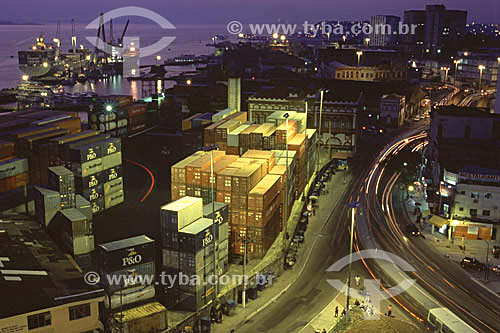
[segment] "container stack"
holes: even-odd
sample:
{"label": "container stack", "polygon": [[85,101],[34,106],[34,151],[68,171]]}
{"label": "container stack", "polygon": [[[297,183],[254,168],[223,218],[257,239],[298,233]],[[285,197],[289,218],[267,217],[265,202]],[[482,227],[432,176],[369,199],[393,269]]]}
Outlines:
{"label": "container stack", "polygon": [[56,215],[61,209],[61,196],[58,192],[40,187],[35,187],[34,192],[35,210],[37,219],[42,226],[47,227],[51,222]]}
{"label": "container stack", "polygon": [[192,123],[194,119],[195,119],[202,115],[202,113],[197,113],[195,114],[190,116],[182,120],[181,127],[182,131],[188,131],[192,129],[193,129]]}
{"label": "container stack", "polygon": [[91,264],[91,254],[94,250],[94,238],[92,226],[92,221],[79,210],[75,208],[70,208],[68,209],[60,210],[55,216],[53,220],[47,228],[53,239],[55,239],[62,248],[73,256],[78,264],[83,268],[88,268]]}
{"label": "container stack", "polygon": [[131,105],[130,105],[123,108],[127,115],[128,119],[128,124],[127,131],[129,135],[137,133],[146,129],[147,125],[147,103],[136,103]]}
{"label": "container stack", "polygon": [[276,132],[275,144],[274,149],[281,150],[286,150],[286,146],[287,142],[290,143],[291,139],[296,135],[297,131],[297,124],[294,120],[289,120],[288,123],[288,138],[287,135],[287,131],[286,122],[283,123],[277,127]]}
{"label": "container stack", "polygon": [[[235,112],[224,118],[213,123],[204,129],[203,140],[205,146],[209,146],[217,143],[217,137],[221,141],[219,141],[220,144],[224,143],[225,146],[227,146],[227,135],[229,131],[233,130],[243,123],[247,121],[247,112]],[[217,136],[217,128],[225,124],[230,121],[234,121],[225,129],[226,135],[226,140],[222,143],[222,137],[220,133],[218,137]]]}
{"label": "container stack", "polygon": [[296,158],[296,169],[295,167],[296,175],[296,197],[298,198],[303,192],[308,179],[307,176],[307,167],[308,155],[307,157],[308,150],[306,149],[307,143],[307,138],[306,134],[299,133],[294,136],[288,143],[288,149],[296,152],[295,156]]}
{"label": "container stack", "polygon": [[191,125],[193,129],[195,129],[200,128],[204,126],[209,125],[211,122],[212,113],[204,113],[197,117],[193,119],[192,118]]}
{"label": "container stack", "polygon": [[[240,226],[239,235],[246,231],[247,235],[251,242],[247,252],[250,258],[263,258],[280,232],[280,195],[279,191],[281,183],[280,175],[266,175],[250,192],[248,196],[248,203],[247,226]],[[244,246],[241,242],[236,242],[233,251],[243,254]]]}
{"label": "container stack", "polygon": [[[229,237],[230,233],[229,222],[229,210],[227,204],[215,202],[203,206],[203,217],[212,220],[215,218],[215,221],[218,225],[219,230],[218,233],[218,242],[217,246],[218,260],[218,265],[219,269],[218,274],[220,275],[226,272],[228,268],[229,262]],[[212,213],[215,211],[215,214]]]}
{"label": "container stack", "polygon": [[[145,235],[144,235],[102,244],[97,247],[98,253],[100,275],[107,278],[101,279],[103,285],[106,293],[104,305],[108,312],[113,313],[136,306],[149,301],[155,297],[154,276],[155,278],[155,248],[154,241]],[[111,284],[110,280],[114,277],[122,283]],[[145,281],[136,277],[146,277],[152,281]],[[148,285],[144,282],[152,282]]]}
{"label": "container stack", "polygon": [[[212,190],[212,182],[210,181],[211,175],[212,170],[210,165],[204,167],[201,171],[201,195],[204,204],[212,203],[212,198],[216,199],[216,183],[213,184],[213,193]],[[214,183],[217,173],[219,172],[234,162],[239,158],[233,155],[226,155],[221,157],[221,158],[214,162],[213,171],[214,179]]]}
{"label": "container stack", "polygon": [[62,166],[56,166],[54,167],[49,167],[48,170],[48,188],[59,193],[61,205],[61,209],[72,208],[76,206],[75,178],[72,172],[66,168]]}
{"label": "container stack", "polygon": [[261,126],[256,124],[255,125],[251,125],[239,133],[239,148],[240,154],[244,154],[246,151],[250,149],[251,143],[250,138],[252,132]]}
{"label": "container stack", "polygon": [[[226,245],[228,240],[223,238],[226,242],[219,243],[215,254],[215,247],[219,237],[220,231],[227,233],[227,206],[218,204],[215,210],[215,225],[213,218],[213,210],[203,207],[201,198],[184,197],[161,207],[162,268],[168,275],[177,275],[182,274],[191,277],[196,276],[201,279],[198,284],[194,283],[186,284],[180,282],[178,278],[174,286],[163,286],[163,295],[165,303],[174,308],[187,311],[197,311],[214,297],[215,285],[207,284],[202,279],[206,279],[210,276],[224,273],[227,266],[228,251]],[[203,217],[205,211],[207,217]]]}
{"label": "container stack", "polygon": [[[290,214],[293,207],[293,203],[295,199],[296,189],[296,172],[295,168],[296,162],[295,157],[296,151],[288,151],[288,180],[286,180],[287,164],[286,151],[276,150],[272,150],[275,155],[275,166],[271,169],[270,174],[279,175],[281,179],[281,203],[282,201],[281,208],[282,219],[285,212],[285,221]],[[287,201],[288,205],[288,209],[282,209],[287,206],[285,205]],[[280,229],[282,230],[284,229],[283,222]],[[288,197],[286,197],[286,193],[288,193]]]}
{"label": "container stack", "polygon": [[[207,152],[200,156],[196,159],[192,161],[185,167],[186,179],[186,195],[189,196],[202,197],[202,185],[204,185],[203,188],[209,191],[210,189],[210,183],[202,184],[202,171],[210,173],[211,165],[211,161],[213,157],[214,165],[221,158],[225,156],[225,151],[214,151],[212,152]],[[203,193],[208,195],[206,197],[205,204],[210,198],[209,193]]]}
{"label": "container stack", "polygon": [[29,175],[28,160],[24,158],[7,157],[0,162],[0,193],[7,193],[13,190],[15,190],[28,184],[29,179]]}
{"label": "container stack", "polygon": [[230,132],[229,132],[227,140],[227,148],[226,153],[229,155],[235,155],[239,156],[243,153],[242,152],[240,148],[239,137],[240,133],[246,129],[252,124],[245,123]]}

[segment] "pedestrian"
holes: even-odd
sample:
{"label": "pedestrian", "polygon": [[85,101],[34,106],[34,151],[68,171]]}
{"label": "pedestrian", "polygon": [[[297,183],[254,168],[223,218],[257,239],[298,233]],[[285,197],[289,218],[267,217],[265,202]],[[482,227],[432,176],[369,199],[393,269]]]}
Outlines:
{"label": "pedestrian", "polygon": [[345,316],[346,312],[345,307],[342,311],[341,315],[342,317]]}
{"label": "pedestrian", "polygon": [[391,317],[392,315],[392,305],[388,305],[387,310],[388,310],[387,312],[387,316]]}
{"label": "pedestrian", "polygon": [[355,306],[359,307],[360,305],[359,301],[357,300],[359,299],[356,299],[355,304]]}
{"label": "pedestrian", "polygon": [[338,315],[338,306],[336,306],[335,309],[335,316],[337,319]]}
{"label": "pedestrian", "polygon": [[321,333],[327,333],[326,329],[324,327]]}

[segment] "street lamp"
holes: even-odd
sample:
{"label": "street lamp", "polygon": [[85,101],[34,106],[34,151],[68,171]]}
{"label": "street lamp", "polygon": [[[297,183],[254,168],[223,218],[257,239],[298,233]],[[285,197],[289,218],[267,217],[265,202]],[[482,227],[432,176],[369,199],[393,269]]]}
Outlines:
{"label": "street lamp", "polygon": [[458,59],[455,59],[454,62],[455,66],[454,79],[454,83],[456,86],[457,78],[458,64],[462,61]]}
{"label": "street lamp", "polygon": [[107,112],[111,112],[113,110],[113,106],[111,105],[107,105],[106,104],[105,109]]}
{"label": "street lamp", "polygon": [[[288,211],[288,185],[285,188],[285,205],[283,211],[283,220],[284,218],[283,227],[283,242],[284,260],[286,260],[287,238],[287,233]],[[286,119],[286,175],[286,183],[287,185],[289,181],[289,176],[288,153],[289,149],[288,144],[288,121],[289,115],[290,114],[286,113],[282,116]]]}
{"label": "street lamp", "polygon": [[351,275],[352,263],[353,241],[354,232],[355,220],[356,209],[359,205],[359,202],[355,201],[351,203],[346,203],[346,204],[350,209],[351,207],[351,215],[350,238],[350,242],[349,261],[349,265],[348,284],[346,302],[346,322],[348,322],[349,312],[350,291],[351,287]]}
{"label": "street lamp", "polygon": [[362,51],[358,51],[356,52],[357,58],[357,64],[358,68],[360,64],[360,59],[363,54],[363,53]]}
{"label": "street lamp", "polygon": [[440,70],[445,71],[445,82],[449,81],[448,80],[448,73],[450,69],[450,67],[445,66],[440,68],[442,69]]}
{"label": "street lamp", "polygon": [[316,171],[317,175],[319,171],[320,155],[320,152],[319,147],[320,147],[319,143],[322,138],[321,130],[322,124],[322,113],[324,96],[324,92],[328,92],[328,90],[321,89],[320,92],[320,102],[319,121],[319,126],[317,123],[318,133],[319,139],[317,139],[317,154],[318,156],[316,166]]}
{"label": "street lamp", "polygon": [[483,65],[479,65],[478,68],[480,72],[479,85],[479,89],[481,89],[482,83],[482,78],[483,70],[484,70],[487,68]]}
{"label": "street lamp", "polygon": [[[215,203],[214,185],[215,181],[214,172],[214,168],[213,151],[219,149],[219,146],[216,144],[202,148],[203,151],[210,152],[210,176],[211,190],[212,212],[212,233],[215,237],[216,232]],[[217,278],[218,274],[218,245],[216,240],[214,240],[214,274]],[[217,297],[218,289],[218,283],[214,283],[214,304]],[[243,290],[243,299],[245,296],[245,291]],[[243,264],[246,265],[246,262]],[[218,281],[218,278],[215,280]],[[244,290],[245,290],[245,285],[244,286]]]}
{"label": "street lamp", "polygon": [[365,38],[366,47],[367,46],[369,46],[370,38]]}

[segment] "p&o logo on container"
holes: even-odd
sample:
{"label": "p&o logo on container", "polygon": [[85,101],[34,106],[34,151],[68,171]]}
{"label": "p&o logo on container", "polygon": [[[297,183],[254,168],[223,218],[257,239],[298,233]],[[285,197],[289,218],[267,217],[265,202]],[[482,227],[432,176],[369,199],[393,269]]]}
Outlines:
{"label": "p&o logo on container", "polygon": [[206,230],[204,239],[203,240],[203,247],[209,244],[213,241],[213,236],[210,232],[210,230]]}
{"label": "p&o logo on container", "polygon": [[142,256],[134,249],[136,248],[129,248],[127,257],[122,258],[122,266],[127,266],[139,264],[142,260]]}

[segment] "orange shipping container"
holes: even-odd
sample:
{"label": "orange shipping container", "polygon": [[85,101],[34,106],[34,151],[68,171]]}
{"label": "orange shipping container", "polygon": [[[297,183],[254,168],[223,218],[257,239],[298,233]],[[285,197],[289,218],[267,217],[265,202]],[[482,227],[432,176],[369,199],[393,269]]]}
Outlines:
{"label": "orange shipping container", "polygon": [[[226,155],[214,162],[214,166],[213,169],[214,175],[215,175],[222,170],[232,163],[236,161],[238,158],[237,156],[230,156]],[[201,186],[207,188],[211,187],[210,180],[211,166],[209,165],[205,167],[204,167],[201,172]],[[214,184],[215,188],[218,184]]]}
{"label": "orange shipping container", "polygon": [[[286,133],[287,135],[287,126],[286,121],[276,128],[275,141],[276,144],[286,144],[287,138]],[[290,142],[291,139],[296,135],[297,131],[297,125],[296,121],[290,120],[288,122],[288,141]]]}
{"label": "orange shipping container", "polygon": [[273,201],[277,196],[281,186],[280,179],[280,175],[267,175],[249,192],[248,199],[248,208],[252,210],[263,211],[267,209],[273,202]]}
{"label": "orange shipping container", "polygon": [[171,167],[171,179],[172,183],[186,183],[186,166],[197,159],[200,158],[203,153],[204,152],[200,151],[193,154],[178,162]]}
{"label": "orange shipping container", "polygon": [[201,186],[201,174],[203,168],[210,167],[213,158],[214,163],[225,155],[225,151],[214,151],[212,152],[203,152],[200,157],[186,165],[186,184],[191,184]]}
{"label": "orange shipping container", "polygon": [[275,163],[275,157],[274,153],[270,151],[254,150],[249,150],[243,154],[241,158],[257,159],[261,159],[266,160],[266,173],[267,173],[274,167]]}

